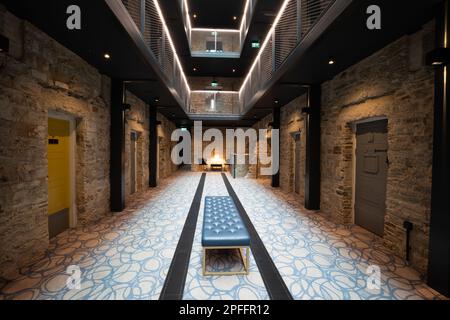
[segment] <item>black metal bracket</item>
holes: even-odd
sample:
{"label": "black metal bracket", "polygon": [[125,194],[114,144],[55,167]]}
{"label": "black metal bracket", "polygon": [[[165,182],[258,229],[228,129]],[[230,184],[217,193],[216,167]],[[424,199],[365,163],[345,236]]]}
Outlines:
{"label": "black metal bracket", "polygon": [[413,229],[413,223],[409,221],[404,221],[403,226],[406,231],[406,261],[409,262],[410,260],[410,248],[411,250],[410,243],[410,234]]}

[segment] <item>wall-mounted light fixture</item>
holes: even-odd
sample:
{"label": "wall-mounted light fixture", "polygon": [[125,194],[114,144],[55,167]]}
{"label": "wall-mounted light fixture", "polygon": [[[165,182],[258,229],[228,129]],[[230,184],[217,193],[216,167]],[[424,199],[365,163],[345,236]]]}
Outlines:
{"label": "wall-mounted light fixture", "polygon": [[5,37],[2,35],[0,35],[0,52],[4,53],[5,52],[9,52],[9,39]]}
{"label": "wall-mounted light fixture", "polygon": [[449,64],[450,60],[450,49],[448,48],[438,48],[426,54],[426,64],[429,66],[444,66]]}

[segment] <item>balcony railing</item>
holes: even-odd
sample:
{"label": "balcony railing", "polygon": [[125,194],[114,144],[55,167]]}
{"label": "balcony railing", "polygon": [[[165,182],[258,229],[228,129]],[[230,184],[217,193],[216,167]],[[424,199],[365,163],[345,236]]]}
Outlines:
{"label": "balcony railing", "polygon": [[150,50],[160,69],[166,77],[174,94],[183,108],[186,112],[190,99],[190,88],[174,45],[157,0],[121,0],[140,32],[147,46]]}
{"label": "balcony railing", "polygon": [[193,28],[191,23],[189,9],[187,0],[179,0],[185,29],[190,47],[192,57],[235,58],[239,58],[243,48],[253,15],[257,0],[246,0],[243,15],[239,29],[215,29]]}
{"label": "balcony railing", "polygon": [[252,100],[270,80],[288,58],[293,51],[336,0],[285,0],[280,11],[259,52],[239,92],[240,112],[245,113],[251,106]]}
{"label": "balcony railing", "polygon": [[236,91],[218,91],[206,90],[204,91],[198,90],[194,91],[191,91],[191,100],[189,110],[189,114],[205,114],[212,115],[210,114],[225,115],[236,115],[240,113],[239,106],[239,93]]}
{"label": "balcony railing", "polygon": [[[186,113],[190,115],[229,115],[238,116],[246,113],[251,107],[263,89],[267,86],[281,66],[286,62],[293,51],[306,36],[336,0],[285,0],[248,74],[244,80],[239,92],[207,91],[191,91],[175,48],[157,0],[117,0],[122,2],[140,32],[145,43],[170,86],[172,92]],[[203,50],[212,54],[218,51],[233,52],[234,48],[228,49],[222,45],[218,45],[218,40],[226,37],[222,32],[207,34],[206,38],[215,44],[210,44],[205,47],[198,46],[199,52]],[[256,0],[248,0],[247,6],[252,7],[243,19],[239,33],[239,42],[237,41],[234,32],[231,41],[235,43],[241,43],[246,34]],[[186,30],[190,42],[194,41],[196,36],[191,28],[188,9],[186,0],[179,0],[182,5]]]}
{"label": "balcony railing", "polygon": [[239,58],[241,50],[240,36],[240,32],[237,30],[204,29],[196,29],[192,31],[191,44],[191,55],[194,57],[235,58]]}

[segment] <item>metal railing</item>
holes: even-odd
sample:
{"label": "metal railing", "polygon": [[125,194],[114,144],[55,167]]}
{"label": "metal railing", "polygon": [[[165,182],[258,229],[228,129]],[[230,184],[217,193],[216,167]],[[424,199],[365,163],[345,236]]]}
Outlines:
{"label": "metal railing", "polygon": [[239,91],[240,113],[245,113],[252,100],[283,64],[292,52],[336,0],[285,0],[276,18],[274,23],[267,36],[254,62]]}
{"label": "metal railing", "polygon": [[191,35],[191,41],[190,48],[192,57],[210,57],[239,58],[242,46],[240,42],[240,32],[237,30],[204,29],[194,29]]}
{"label": "metal railing", "polygon": [[190,14],[187,0],[179,0],[184,25],[191,51],[191,55],[194,57],[210,57],[239,58],[241,54],[252,19],[257,0],[246,0],[241,22],[239,29],[225,29],[203,28],[193,28],[190,18]]}
{"label": "metal railing", "polygon": [[191,97],[189,110],[189,114],[209,114],[230,115],[234,115],[239,114],[239,93],[236,91],[225,91],[199,90],[191,91]]}
{"label": "metal railing", "polygon": [[[223,114],[241,115],[246,112],[255,98],[289,57],[292,52],[336,0],[285,0],[249,72],[244,80],[239,92],[199,91],[191,91],[180,61],[157,0],[120,0],[139,29],[146,44],[171,87],[173,93],[177,98],[185,112],[189,114]],[[249,27],[255,4],[257,0],[248,0],[246,6],[246,14],[243,18],[239,32],[240,44],[245,37]],[[189,11],[187,5],[187,0],[179,0],[182,7],[182,14],[189,41],[193,40],[193,29],[190,23]]]}
{"label": "metal railing", "polygon": [[173,89],[174,94],[178,96],[179,101],[185,111],[187,111],[190,99],[190,88],[188,83],[180,61],[157,0],[121,0],[142,35],[146,45],[149,48],[162,72]]}

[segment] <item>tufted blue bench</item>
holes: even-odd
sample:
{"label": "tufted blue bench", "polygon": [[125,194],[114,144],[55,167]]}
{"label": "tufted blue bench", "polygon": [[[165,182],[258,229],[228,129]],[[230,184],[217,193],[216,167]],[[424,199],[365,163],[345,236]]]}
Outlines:
{"label": "tufted blue bench", "polygon": [[[249,260],[250,238],[249,234],[231,197],[227,196],[214,196],[216,197],[207,196],[205,199],[204,218],[202,232],[203,260],[203,275],[247,275],[249,272]],[[244,268],[244,272],[208,272],[206,269],[206,258],[207,250],[219,250],[221,249],[238,249],[243,262]],[[245,259],[242,251],[245,251]]]}

